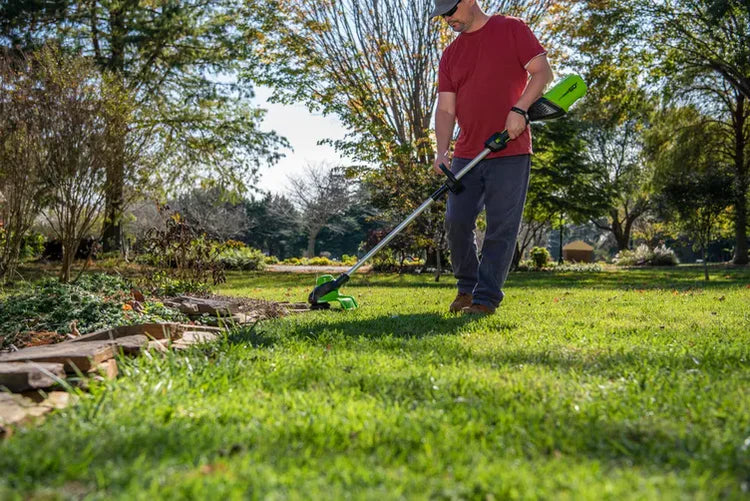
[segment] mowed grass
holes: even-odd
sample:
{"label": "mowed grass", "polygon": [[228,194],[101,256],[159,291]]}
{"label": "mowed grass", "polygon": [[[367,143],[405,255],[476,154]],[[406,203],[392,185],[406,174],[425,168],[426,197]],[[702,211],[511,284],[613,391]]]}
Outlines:
{"label": "mowed grass", "polygon": [[[121,379],[95,385],[78,405],[55,414],[41,426],[19,432],[0,445],[0,499],[249,499],[686,499],[747,499],[750,483],[750,270],[713,269],[711,282],[702,282],[700,268],[674,269],[572,274],[520,273],[510,275],[504,303],[495,317],[469,318],[445,314],[454,292],[450,276],[435,284],[431,276],[357,275],[343,288],[360,302],[359,310],[313,312],[265,322],[233,333],[221,342],[167,357],[156,354],[121,363]],[[282,301],[304,301],[314,284],[314,274],[238,274],[216,292]]]}

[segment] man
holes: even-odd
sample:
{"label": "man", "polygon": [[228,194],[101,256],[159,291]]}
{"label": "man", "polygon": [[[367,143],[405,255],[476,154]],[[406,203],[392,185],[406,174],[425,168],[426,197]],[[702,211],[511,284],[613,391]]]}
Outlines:
{"label": "man", "polygon": [[[476,314],[493,314],[503,298],[502,287],[510,268],[525,201],[530,169],[531,141],[527,110],[541,95],[553,76],[543,47],[523,21],[514,17],[486,15],[475,0],[436,0],[432,16],[441,16],[459,36],[446,49],[440,61],[438,99],[435,126],[438,153],[434,162],[434,170],[440,174],[439,164],[449,165],[456,174],[484,149],[484,143],[493,134],[505,128],[511,139],[506,149],[489,155],[461,179],[466,189],[458,195],[450,193],[447,205],[446,226],[454,274],[457,279],[458,293],[449,311]],[[484,206],[486,210],[487,228],[480,261],[477,256],[474,230],[477,216]],[[460,129],[451,163],[448,155],[456,119]]]}

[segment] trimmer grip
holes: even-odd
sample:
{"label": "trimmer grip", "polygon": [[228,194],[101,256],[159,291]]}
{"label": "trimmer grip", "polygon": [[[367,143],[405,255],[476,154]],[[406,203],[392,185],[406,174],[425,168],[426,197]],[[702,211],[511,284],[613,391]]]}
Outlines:
{"label": "trimmer grip", "polygon": [[446,184],[452,193],[457,194],[463,191],[464,187],[459,180],[455,178],[454,174],[442,163],[438,166],[441,169],[448,179],[446,182]]}
{"label": "trimmer grip", "polygon": [[510,137],[506,129],[504,131],[493,134],[485,143],[485,147],[489,149],[493,152],[497,152],[502,150],[506,148],[507,144],[510,140]]}

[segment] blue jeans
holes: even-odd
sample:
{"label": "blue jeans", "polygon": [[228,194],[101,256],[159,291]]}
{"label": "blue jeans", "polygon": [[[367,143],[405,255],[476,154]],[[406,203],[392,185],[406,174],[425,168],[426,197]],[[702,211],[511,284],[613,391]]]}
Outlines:
{"label": "blue jeans", "polygon": [[[459,292],[472,294],[473,302],[496,308],[504,297],[502,288],[508,274],[514,253],[529,181],[530,167],[530,155],[520,155],[483,160],[460,180],[465,188],[460,194],[449,193],[445,223],[454,274]],[[477,255],[475,231],[477,217],[482,209],[486,209],[487,228],[480,259]],[[472,159],[454,158],[450,170],[455,174],[469,163]]]}

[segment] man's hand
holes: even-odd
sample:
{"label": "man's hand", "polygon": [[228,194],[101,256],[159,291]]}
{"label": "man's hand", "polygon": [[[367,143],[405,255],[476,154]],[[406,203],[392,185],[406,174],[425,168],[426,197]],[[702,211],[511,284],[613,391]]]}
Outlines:
{"label": "man's hand", "polygon": [[524,117],[520,114],[516,112],[512,111],[508,114],[506,121],[505,128],[507,131],[511,140],[515,139],[523,133],[526,128],[526,121]]}
{"label": "man's hand", "polygon": [[446,168],[450,169],[451,161],[449,157],[445,154],[438,154],[435,159],[433,167],[435,173],[443,175],[443,173],[439,166],[442,163]]}

